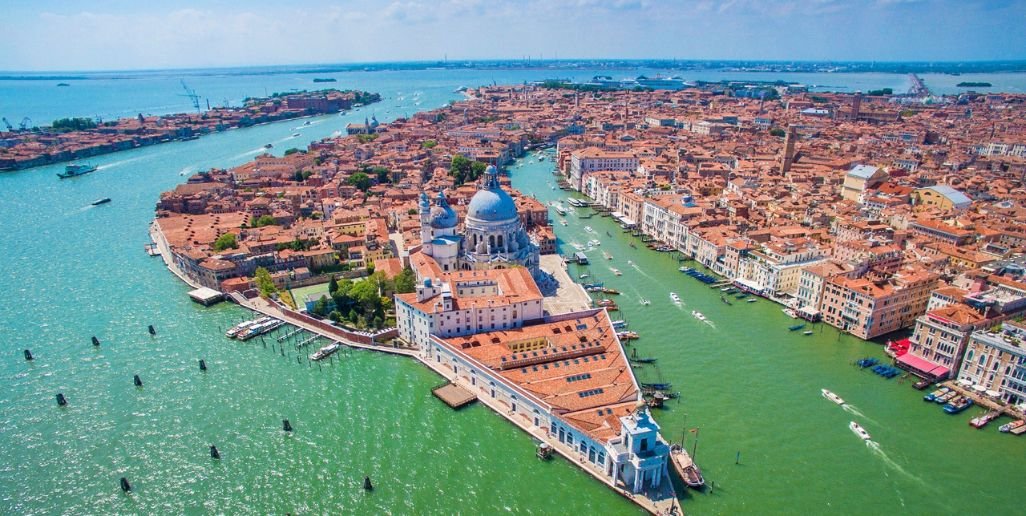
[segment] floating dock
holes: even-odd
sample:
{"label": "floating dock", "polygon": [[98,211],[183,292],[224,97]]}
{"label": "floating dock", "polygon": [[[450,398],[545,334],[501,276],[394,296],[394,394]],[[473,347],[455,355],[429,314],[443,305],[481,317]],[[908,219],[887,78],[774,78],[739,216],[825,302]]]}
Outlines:
{"label": "floating dock", "polygon": [[438,398],[454,409],[459,409],[477,400],[477,396],[461,387],[451,383],[448,383],[440,387],[433,389],[432,393]]}
{"label": "floating dock", "polygon": [[215,304],[224,300],[224,294],[216,290],[206,287],[201,287],[187,293],[192,300],[205,306],[209,306]]}

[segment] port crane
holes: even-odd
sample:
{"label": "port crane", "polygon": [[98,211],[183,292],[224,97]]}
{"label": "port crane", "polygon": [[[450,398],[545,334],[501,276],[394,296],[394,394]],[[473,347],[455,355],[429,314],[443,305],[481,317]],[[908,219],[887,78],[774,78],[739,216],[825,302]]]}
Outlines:
{"label": "port crane", "polygon": [[7,128],[8,132],[14,132],[14,129],[12,125],[6,118],[7,117],[2,117],[2,121]]}
{"label": "port crane", "polygon": [[197,113],[201,113],[200,103],[199,100],[200,98],[193,89],[189,88],[182,78],[181,84],[186,93],[185,94],[181,94],[178,96],[184,96],[190,99],[192,104],[197,111]]}

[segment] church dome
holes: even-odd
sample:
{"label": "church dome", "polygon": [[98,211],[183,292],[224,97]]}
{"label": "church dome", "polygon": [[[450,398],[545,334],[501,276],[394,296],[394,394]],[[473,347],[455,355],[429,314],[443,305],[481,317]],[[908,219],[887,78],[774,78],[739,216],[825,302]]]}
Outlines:
{"label": "church dome", "polygon": [[430,225],[436,229],[443,229],[455,227],[459,221],[456,213],[450,206],[446,205],[447,206],[435,206],[431,209],[430,216]]}
{"label": "church dome", "polygon": [[509,221],[518,217],[516,205],[511,196],[501,189],[498,183],[497,170],[494,166],[489,166],[485,172],[486,176],[483,186],[472,198],[468,207],[467,218],[487,222]]}

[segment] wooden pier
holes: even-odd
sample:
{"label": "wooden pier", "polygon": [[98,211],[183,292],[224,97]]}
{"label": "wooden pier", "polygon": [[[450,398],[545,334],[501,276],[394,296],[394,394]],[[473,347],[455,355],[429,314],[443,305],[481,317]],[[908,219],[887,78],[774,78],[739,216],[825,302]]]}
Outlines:
{"label": "wooden pier", "polygon": [[432,390],[434,395],[452,408],[457,410],[477,400],[477,396],[471,392],[457,385],[451,383],[447,383]]}

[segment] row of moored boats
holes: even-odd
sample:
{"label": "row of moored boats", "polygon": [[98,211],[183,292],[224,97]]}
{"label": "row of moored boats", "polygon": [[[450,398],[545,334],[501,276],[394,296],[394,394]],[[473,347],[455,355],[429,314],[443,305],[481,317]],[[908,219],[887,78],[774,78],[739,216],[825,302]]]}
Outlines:
{"label": "row of moored boats", "polygon": [[243,322],[227,330],[225,335],[229,338],[233,338],[244,341],[263,334],[268,333],[286,324],[282,321],[271,317],[266,316],[258,319]]}

